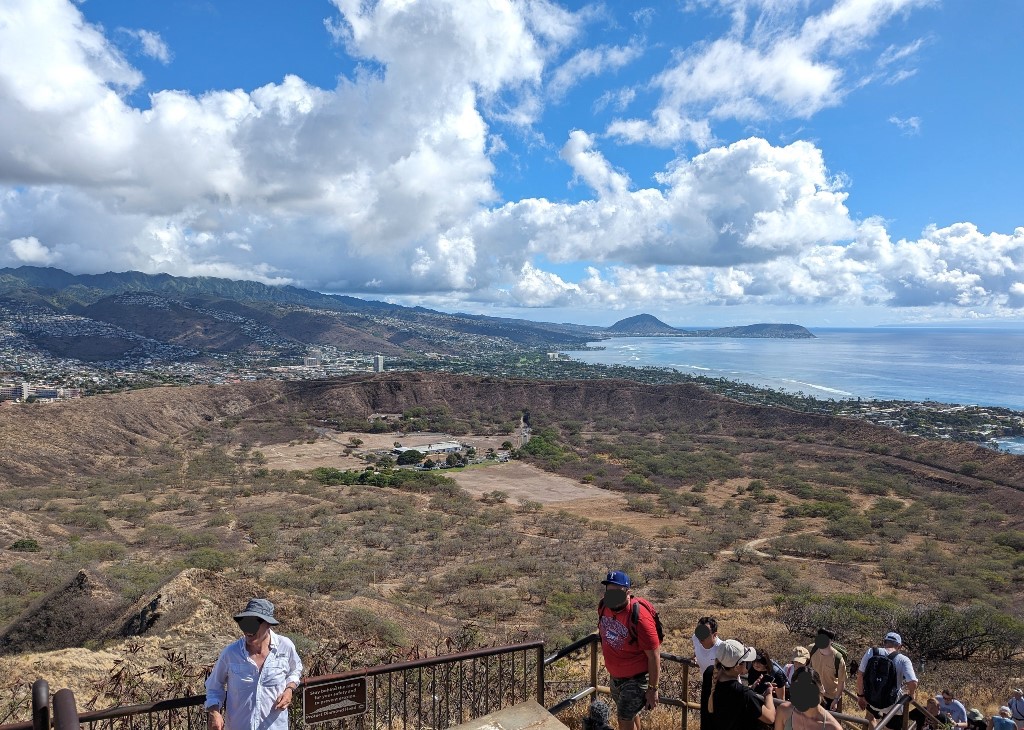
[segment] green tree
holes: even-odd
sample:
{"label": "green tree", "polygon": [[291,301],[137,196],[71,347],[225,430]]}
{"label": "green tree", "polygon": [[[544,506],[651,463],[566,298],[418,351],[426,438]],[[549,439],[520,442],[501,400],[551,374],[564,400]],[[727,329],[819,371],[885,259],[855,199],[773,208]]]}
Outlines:
{"label": "green tree", "polygon": [[414,449],[409,449],[409,450],[401,452],[397,458],[397,462],[398,466],[417,464],[421,462],[424,458],[424,454]]}

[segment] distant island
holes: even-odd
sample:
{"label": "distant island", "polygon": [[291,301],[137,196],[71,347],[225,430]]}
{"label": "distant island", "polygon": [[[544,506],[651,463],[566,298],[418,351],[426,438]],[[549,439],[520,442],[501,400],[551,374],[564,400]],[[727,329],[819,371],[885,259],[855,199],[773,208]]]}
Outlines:
{"label": "distant island", "polygon": [[615,336],[637,336],[708,337],[793,339],[816,338],[813,334],[803,326],[792,324],[760,323],[751,325],[709,329],[684,329],[672,327],[652,315],[645,313],[620,320],[604,330]]}

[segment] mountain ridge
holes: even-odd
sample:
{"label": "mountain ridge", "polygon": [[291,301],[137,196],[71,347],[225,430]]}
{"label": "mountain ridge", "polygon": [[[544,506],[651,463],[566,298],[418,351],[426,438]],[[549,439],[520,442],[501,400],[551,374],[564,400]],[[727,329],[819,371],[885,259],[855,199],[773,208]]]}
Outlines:
{"label": "mountain ridge", "polygon": [[[759,325],[708,330],[678,330],[648,314],[636,315],[605,327],[444,312],[298,288],[212,277],[183,277],[134,271],[77,275],[52,267],[0,268],[0,317],[7,313],[29,346],[56,357],[117,364],[118,368],[132,368],[131,363],[155,359],[176,361],[238,353],[271,352],[291,361],[315,347],[332,347],[342,352],[420,357],[433,353],[445,356],[491,356],[528,349],[576,349],[610,336],[814,337],[798,325]],[[786,332],[768,327],[789,327]]]}

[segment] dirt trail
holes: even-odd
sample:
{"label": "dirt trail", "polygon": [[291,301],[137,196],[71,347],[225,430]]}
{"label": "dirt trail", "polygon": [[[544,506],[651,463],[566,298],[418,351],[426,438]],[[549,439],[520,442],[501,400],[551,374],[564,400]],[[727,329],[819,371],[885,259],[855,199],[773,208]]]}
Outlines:
{"label": "dirt trail", "polygon": [[[869,568],[874,568],[876,564],[870,563],[843,561],[838,561],[822,558],[791,555],[782,553],[772,554],[761,551],[758,547],[780,536],[776,535],[754,539],[735,549],[728,549],[720,551],[717,555],[724,556],[732,556],[742,552],[761,559],[777,559],[801,562],[810,562]],[[797,534],[811,534],[816,531],[805,531]]]}

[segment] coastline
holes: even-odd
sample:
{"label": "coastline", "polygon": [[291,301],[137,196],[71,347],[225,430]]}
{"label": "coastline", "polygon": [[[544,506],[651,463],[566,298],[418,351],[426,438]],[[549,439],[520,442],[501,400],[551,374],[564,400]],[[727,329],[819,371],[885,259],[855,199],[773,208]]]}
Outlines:
{"label": "coastline", "polygon": [[587,350],[565,351],[567,357],[581,364],[670,371],[699,381],[717,392],[752,402],[770,403],[862,419],[919,436],[972,442],[1006,453],[1024,456],[1024,355],[1015,346],[1024,344],[1024,331],[1005,338],[1005,332],[991,333],[956,329],[924,330],[843,328],[822,331],[815,340],[761,339],[721,339],[681,340],[677,338],[648,337],[612,338],[587,343]]}

